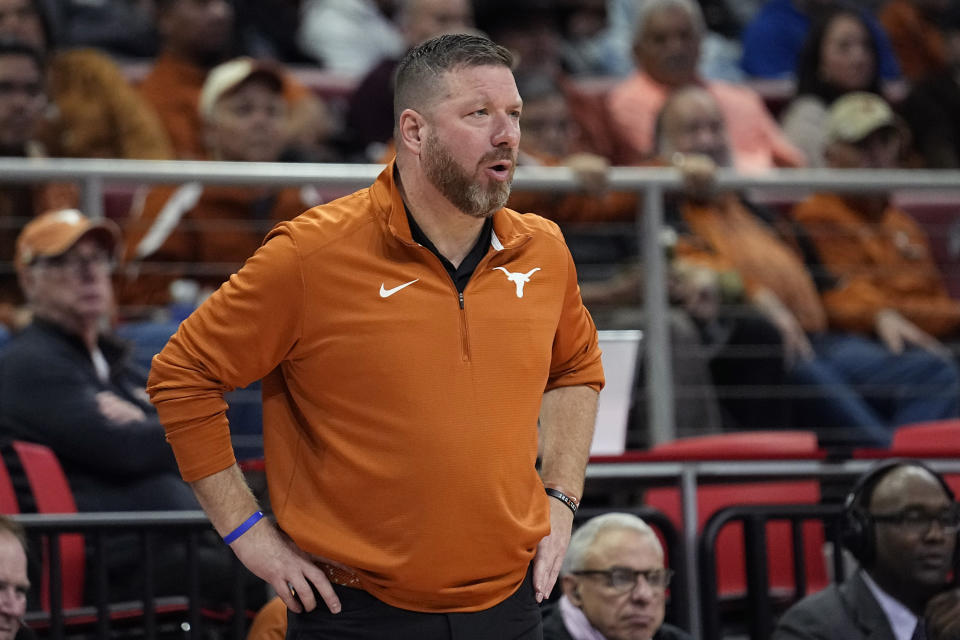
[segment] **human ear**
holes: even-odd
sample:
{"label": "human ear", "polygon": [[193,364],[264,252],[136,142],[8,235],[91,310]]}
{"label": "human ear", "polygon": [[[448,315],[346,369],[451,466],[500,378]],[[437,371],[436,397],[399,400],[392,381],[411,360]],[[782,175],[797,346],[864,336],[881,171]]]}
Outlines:
{"label": "human ear", "polygon": [[403,111],[400,115],[398,123],[398,144],[406,148],[416,155],[419,155],[425,135],[426,122],[422,115],[416,111],[408,108]]}
{"label": "human ear", "polygon": [[581,606],[582,600],[580,589],[581,589],[579,582],[575,576],[565,575],[561,579],[561,585],[565,596],[576,606]]}

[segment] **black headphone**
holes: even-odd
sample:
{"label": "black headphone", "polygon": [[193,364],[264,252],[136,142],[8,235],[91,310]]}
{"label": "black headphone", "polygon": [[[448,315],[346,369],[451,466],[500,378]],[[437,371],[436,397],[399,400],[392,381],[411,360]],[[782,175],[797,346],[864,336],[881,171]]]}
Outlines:
{"label": "black headphone", "polygon": [[870,567],[875,559],[875,543],[874,522],[869,512],[869,502],[876,486],[889,472],[902,467],[917,467],[927,471],[936,478],[951,502],[956,500],[953,490],[940,475],[921,461],[912,459],[894,459],[881,462],[859,478],[845,500],[841,526],[841,540],[843,544],[859,562],[862,567]]}

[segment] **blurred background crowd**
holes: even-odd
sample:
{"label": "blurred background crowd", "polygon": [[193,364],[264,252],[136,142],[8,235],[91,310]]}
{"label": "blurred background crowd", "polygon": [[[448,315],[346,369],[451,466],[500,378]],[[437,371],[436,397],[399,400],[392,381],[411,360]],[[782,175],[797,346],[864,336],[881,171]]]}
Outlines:
{"label": "blurred background crowd", "polygon": [[[583,295],[601,330],[644,326],[635,194],[611,191],[605,179],[610,166],[677,166],[685,173],[687,189],[666,202],[677,432],[681,435],[740,428],[816,427],[827,444],[885,445],[893,427],[919,420],[957,417],[960,379],[951,351],[960,326],[958,195],[933,200],[889,193],[872,197],[780,192],[721,194],[712,185],[717,168],[753,174],[777,168],[943,169],[960,167],[960,5],[954,0],[897,0],[849,3],[834,0],[43,0],[0,0],[0,156],[21,157],[379,163],[392,158],[392,72],[401,54],[416,43],[445,32],[479,31],[511,49],[517,57],[515,73],[524,104],[519,165],[571,167],[581,186],[575,193],[514,192],[509,207],[546,216],[562,226],[579,267]],[[161,186],[107,183],[103,212],[121,228],[122,244],[113,273],[117,322],[153,322],[147,335],[166,339],[156,322],[174,326],[251,255],[271,226],[350,189],[216,185],[190,182]],[[76,183],[0,184],[0,321],[14,333],[30,321],[17,280],[13,240],[27,221],[45,210],[77,207],[81,195]],[[645,445],[645,394],[636,393],[629,446]]]}
{"label": "blurred background crowd", "polygon": [[[642,197],[608,187],[609,167],[675,167],[685,186],[665,199],[662,247],[667,258],[672,381],[677,437],[762,429],[815,431],[820,446],[844,456],[857,447],[887,448],[897,427],[960,416],[960,191],[851,194],[804,189],[727,192],[717,188],[718,169],[753,175],[780,168],[922,171],[960,168],[960,0],[228,0],[0,0],[0,159],[77,158],[251,162],[383,163],[393,159],[393,70],[406,49],[440,33],[478,31],[514,51],[522,109],[519,166],[569,167],[579,184],[573,192],[513,191],[508,207],[545,216],[560,224],[577,264],[583,298],[601,330],[645,327],[644,276],[636,226]],[[197,508],[178,478],[155,411],[143,396],[144,370],[179,322],[251,255],[273,225],[353,189],[206,184],[137,184],[104,180],[103,221],[80,217],[81,188],[75,182],[0,182],[0,328],[0,435],[49,446],[63,465],[81,511]],[[230,406],[234,441],[242,457],[259,457],[262,442],[258,391],[250,390]],[[89,325],[90,344],[80,345],[70,327],[43,321],[37,309],[102,311],[109,323]],[[650,372],[641,370],[635,381],[626,447],[650,446],[644,383]],[[38,224],[32,254],[16,241],[31,219]],[[147,442],[133,447],[116,436],[118,424]],[[53,241],[54,228],[71,228],[72,245]],[[114,333],[134,340],[133,354],[112,341]],[[111,572],[130,572],[120,561]]]}

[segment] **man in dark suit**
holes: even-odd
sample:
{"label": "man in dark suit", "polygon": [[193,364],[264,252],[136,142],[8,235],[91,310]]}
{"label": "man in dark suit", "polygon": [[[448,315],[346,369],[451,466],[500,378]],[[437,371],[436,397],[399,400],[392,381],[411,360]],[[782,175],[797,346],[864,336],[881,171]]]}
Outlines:
{"label": "man in dark suit", "polygon": [[844,544],[859,561],[860,567],[850,579],[801,600],[785,613],[773,635],[774,640],[820,639],[921,640],[960,640],[960,590],[947,582],[953,568],[960,514],[952,491],[941,477],[921,463],[912,461],[890,461],[877,466],[860,479],[846,499],[843,524]]}
{"label": "man in dark suit", "polygon": [[544,610],[543,640],[693,640],[685,631],[663,624],[665,609],[665,592],[673,572],[664,567],[664,554],[656,534],[642,519],[627,513],[608,513],[591,519],[573,534],[561,570],[561,585],[564,594],[557,604]]}

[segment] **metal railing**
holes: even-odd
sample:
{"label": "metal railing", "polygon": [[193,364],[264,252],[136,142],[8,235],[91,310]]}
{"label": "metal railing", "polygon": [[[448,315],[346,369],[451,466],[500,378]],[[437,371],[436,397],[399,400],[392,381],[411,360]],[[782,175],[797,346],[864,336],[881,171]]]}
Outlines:
{"label": "metal railing", "polygon": [[846,573],[839,530],[839,520],[843,510],[842,505],[751,505],[726,508],[714,514],[706,524],[700,540],[701,580],[706,587],[702,600],[702,617],[704,628],[703,640],[721,640],[723,630],[715,566],[718,555],[730,551],[718,548],[720,532],[733,523],[740,523],[743,528],[744,559],[747,582],[744,596],[748,631],[751,640],[767,640],[774,630],[775,612],[769,577],[769,560],[767,556],[768,525],[780,522],[790,525],[792,568],[795,584],[793,591],[780,598],[786,601],[782,609],[808,594],[807,574],[809,570],[808,561],[824,562],[822,557],[810,557],[805,552],[805,525],[814,524],[822,526],[825,533],[825,540],[833,546],[831,574],[834,582],[841,582]]}
{"label": "metal railing", "polygon": [[[38,636],[58,639],[75,635],[105,639],[117,636],[117,629],[126,628],[133,635],[149,639],[160,637],[204,638],[204,628],[215,625],[227,637],[237,640],[245,638],[247,623],[243,571],[239,562],[225,545],[220,550],[233,568],[232,601],[210,604],[201,591],[199,551],[201,534],[213,528],[202,511],[167,512],[108,512],[77,514],[24,514],[12,516],[24,526],[31,544],[40,539],[44,557],[41,570],[47,573],[44,583],[49,585],[49,612],[39,607],[39,597],[28,609],[25,619],[36,631]],[[114,548],[109,544],[119,534],[136,534],[139,538],[141,599],[117,603],[111,601],[106,557]],[[182,590],[174,596],[156,594],[156,579],[158,567],[170,570],[171,557],[158,557],[157,540],[182,542],[186,550],[180,567],[175,567],[184,577]],[[63,575],[60,537],[72,534],[83,534],[93,552],[89,555],[86,571],[93,576]],[[77,609],[64,609],[63,590],[66,581],[93,586],[93,596],[84,599],[91,604]]]}
{"label": "metal railing", "polygon": [[[0,182],[14,183],[56,181],[71,181],[81,184],[83,207],[90,216],[103,216],[104,183],[173,183],[191,181],[220,184],[255,185],[310,185],[352,189],[368,186],[383,167],[375,165],[240,163],[193,161],[147,161],[80,159],[0,159]],[[609,172],[610,189],[642,193],[635,228],[644,263],[645,359],[649,441],[654,444],[671,440],[675,436],[669,331],[667,321],[666,263],[660,244],[660,231],[663,225],[664,195],[681,187],[681,175],[674,169],[613,167]],[[855,192],[883,192],[900,189],[919,190],[960,190],[960,172],[916,170],[782,170],[747,176],[724,170],[717,173],[718,188],[762,192],[771,190]],[[650,477],[649,474],[680,479],[684,502],[684,534],[688,576],[696,576],[696,512],[695,489],[698,479],[715,477],[710,464],[660,466],[639,464],[591,466],[590,477]],[[572,171],[566,168],[518,167],[513,188],[519,189],[571,192],[580,188]],[[779,462],[763,467],[754,462],[735,466],[750,477],[815,476],[824,473],[854,474],[856,466],[838,468],[816,462],[789,464]],[[697,579],[688,580],[687,602],[691,613],[691,631],[699,635]],[[722,474],[733,470],[728,466],[721,466]]]}
{"label": "metal railing", "polygon": [[[197,537],[212,527],[203,512],[144,512],[140,513],[38,514],[13,516],[26,527],[29,536],[52,536],[46,570],[50,572],[51,606],[48,613],[32,606],[26,618],[41,627],[41,634],[53,638],[65,637],[79,618],[86,620],[83,630],[101,639],[111,635],[112,608],[106,595],[108,586],[101,555],[106,552],[104,537],[132,531],[143,536],[143,597],[135,606],[141,612],[136,622],[147,638],[158,636],[161,625],[173,621],[185,637],[201,637],[205,625],[216,624],[231,638],[242,639],[248,621],[241,613],[246,609],[241,580],[237,580],[229,610],[211,611],[201,606],[197,556]],[[840,479],[850,482],[875,463],[871,460],[851,460],[837,463],[808,460],[782,460],[774,461],[735,461],[668,463],[649,462],[593,463],[587,469],[588,491],[600,482],[635,489],[667,484],[679,484],[684,510],[680,530],[664,515],[646,506],[617,509],[634,513],[646,519],[664,535],[670,564],[678,573],[672,589],[672,618],[696,638],[712,638],[716,628],[716,575],[709,572],[710,555],[704,551],[727,521],[740,517],[741,511],[764,512],[764,508],[753,506],[721,511],[698,534],[697,489],[704,484],[800,478],[822,481]],[[62,583],[57,535],[80,533],[93,538],[93,605],[80,611],[64,611],[58,588]],[[174,602],[156,596],[151,586],[156,563],[165,560],[151,555],[156,536],[181,536],[188,546],[183,596]],[[750,550],[764,554],[764,521],[749,521],[748,568],[748,600],[757,611],[756,630],[771,624],[764,558],[756,559]],[[775,508],[767,519],[775,519],[781,510],[802,515],[811,510],[834,515],[836,507],[803,506]],[[928,466],[941,473],[960,473],[960,459],[929,459]],[[581,520],[615,509],[585,507],[578,515]],[[239,570],[239,565],[227,548],[223,548]],[[795,561],[798,555],[796,542],[793,550]],[[801,581],[798,596],[806,589]]]}
{"label": "metal railing", "polygon": [[[240,163],[200,161],[159,161],[80,159],[30,159],[0,158],[0,183],[63,181],[78,182],[81,186],[83,209],[93,217],[103,216],[104,183],[173,183],[193,181],[215,184],[257,185],[308,185],[354,189],[368,186],[382,169],[380,165],[330,164]],[[660,244],[660,231],[663,225],[664,194],[679,189],[682,184],[680,173],[674,169],[613,167],[609,172],[609,187],[614,190],[644,193],[637,215],[636,231],[645,267],[644,297],[647,344],[644,353],[647,376],[649,441],[654,444],[671,440],[675,435],[669,332],[667,317],[666,264]],[[741,175],[728,170],[718,172],[718,187],[722,189],[768,191],[772,189],[871,192],[902,189],[919,190],[960,190],[960,172],[923,170],[817,170],[781,170],[755,175]],[[564,167],[517,167],[514,189],[572,192],[580,189],[574,173]]]}

